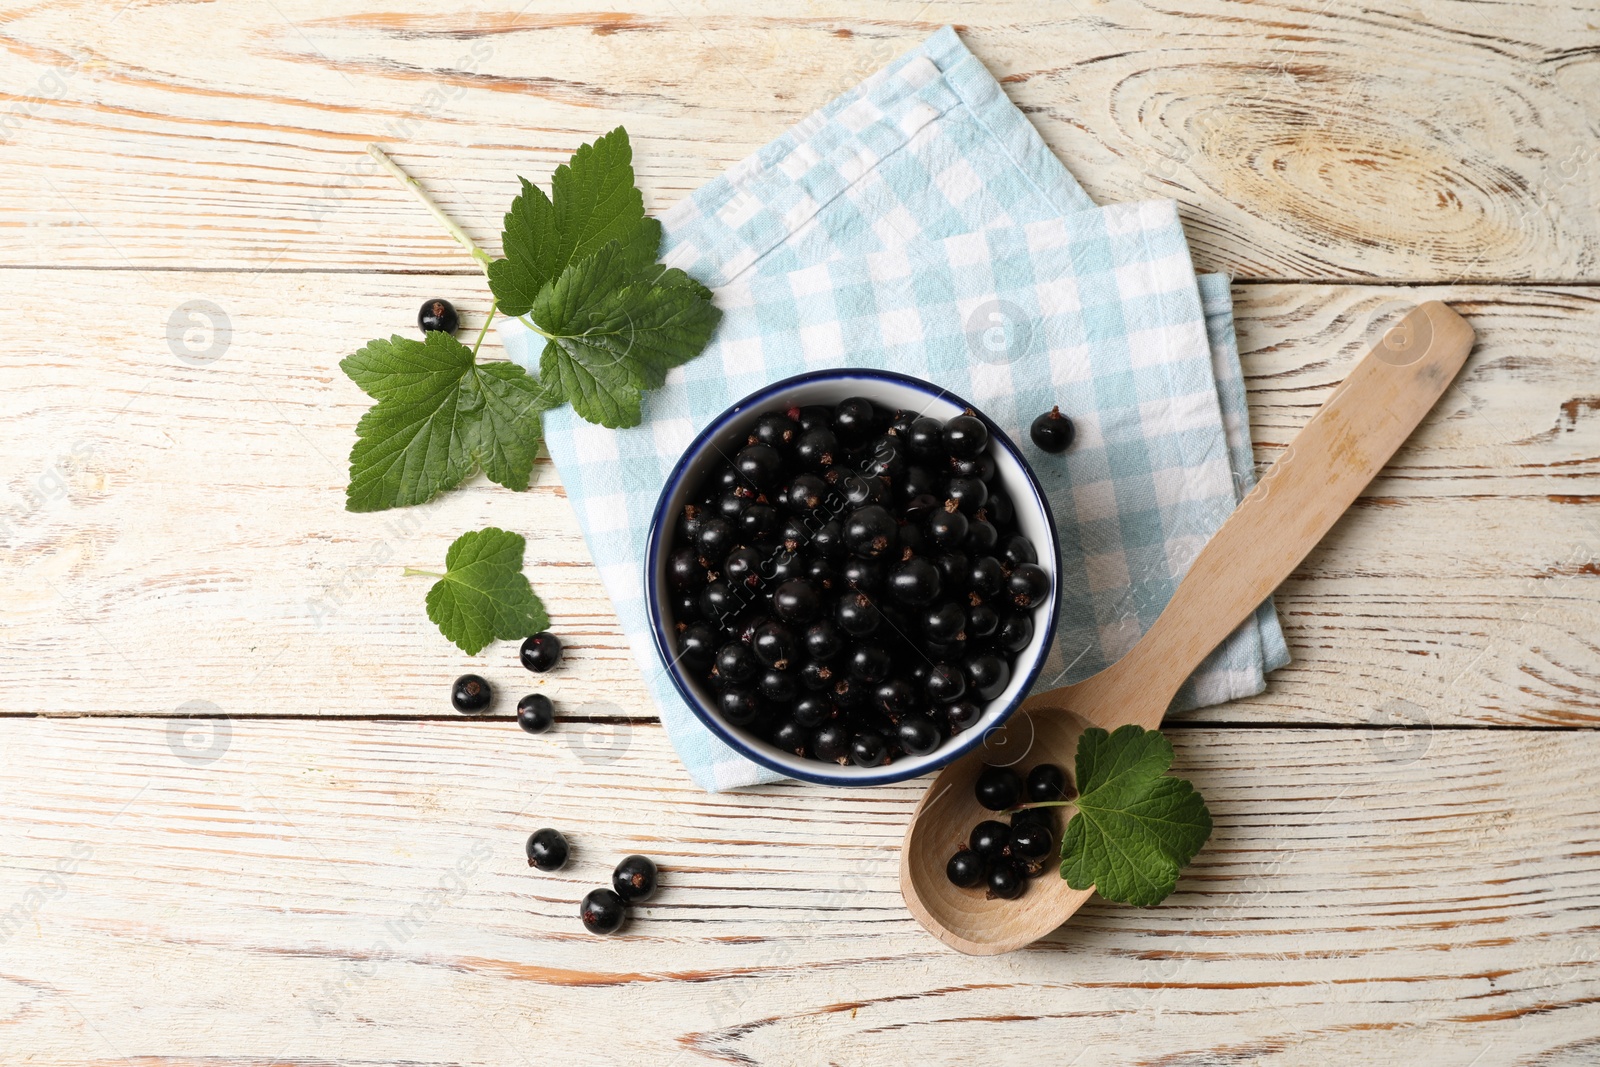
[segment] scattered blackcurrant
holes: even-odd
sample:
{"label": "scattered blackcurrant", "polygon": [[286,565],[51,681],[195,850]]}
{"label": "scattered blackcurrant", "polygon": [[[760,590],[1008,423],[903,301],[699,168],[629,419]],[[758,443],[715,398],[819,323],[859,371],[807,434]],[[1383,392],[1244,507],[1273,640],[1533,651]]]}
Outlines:
{"label": "scattered blackcurrant", "polygon": [[536,831],[529,837],[525,849],[529,865],[545,871],[559,870],[568,861],[569,847],[564,835],[552,828],[544,828]]}
{"label": "scattered blackcurrant", "polygon": [[1075,435],[1075,428],[1070,418],[1062,414],[1058,406],[1034,419],[1030,427],[1030,437],[1034,444],[1044,452],[1055,454],[1063,452],[1072,445]]}
{"label": "scattered blackcurrant", "polygon": [[526,669],[538,673],[543,673],[551,670],[559,663],[562,656],[563,646],[559,637],[548,631],[543,631],[525,639],[521,647],[520,654],[521,663]]}
{"label": "scattered blackcurrant", "polygon": [[442,298],[434,298],[424,302],[418,313],[417,324],[424,333],[433,332],[455,333],[459,325],[459,316],[451,302]]}
{"label": "scattered blackcurrant", "polygon": [[488,708],[493,698],[492,690],[488,682],[480,676],[473,674],[465,674],[456,679],[452,686],[451,701],[456,711],[463,713],[471,713],[480,712]]}
{"label": "scattered blackcurrant", "polygon": [[550,729],[554,721],[554,707],[549,697],[541,693],[532,693],[522,698],[517,705],[517,720],[520,727],[525,731],[532,734],[542,733]]}

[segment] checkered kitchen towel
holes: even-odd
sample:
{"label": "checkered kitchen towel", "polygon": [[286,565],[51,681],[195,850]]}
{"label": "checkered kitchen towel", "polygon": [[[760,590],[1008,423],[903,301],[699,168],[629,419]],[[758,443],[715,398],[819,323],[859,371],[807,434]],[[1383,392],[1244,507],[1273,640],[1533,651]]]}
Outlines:
{"label": "checkered kitchen towel", "polygon": [[[564,409],[546,415],[546,443],[673,743],[695,781],[713,791],[772,780],[777,776],[733,753],[693,718],[657,659],[643,601],[642,562],[651,515],[667,474],[699,429],[733,402],[765,383],[809,369],[855,365],[892,369],[934,381],[973,401],[1020,442],[1033,415],[1058,403],[1078,424],[1078,440],[1065,456],[1032,456],[1061,530],[1063,594],[1055,648],[1038,684],[1045,689],[1082,679],[1117,659],[1157,617],[1190,560],[1254,482],[1245,404],[1226,278],[1196,279],[1174,203],[1165,200],[1096,208],[989,74],[947,27],[665,214],[664,259],[709,285],[725,315],[709,348],[645,398],[643,425],[618,432],[587,424]],[[1270,602],[1216,651],[1181,693],[1176,707],[1201,707],[1262,691],[1265,673],[1289,658]],[[512,360],[536,370],[540,340],[521,325],[503,322],[500,332]]]}

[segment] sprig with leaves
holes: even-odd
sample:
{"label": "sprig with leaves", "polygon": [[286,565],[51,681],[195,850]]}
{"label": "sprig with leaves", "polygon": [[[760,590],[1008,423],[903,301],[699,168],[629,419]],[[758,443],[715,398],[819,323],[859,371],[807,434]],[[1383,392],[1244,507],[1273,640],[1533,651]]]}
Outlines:
{"label": "sprig with leaves", "polygon": [[[615,429],[641,423],[643,391],[661,386],[668,371],[701,353],[721,316],[708,290],[681,270],[656,263],[662,227],[643,212],[626,131],[621,127],[581,148],[551,176],[552,196],[525,179],[504,220],[503,259],[496,260],[477,247],[408,174],[373,147],[372,155],[404,181],[484,267],[495,302],[473,348],[437,331],[418,340],[398,335],[370,342],[339,365],[377,403],[361,418],[350,458],[349,511],[373,511],[421,503],[482,470],[493,482],[516,490],[526,489],[542,438],[542,413],[567,402],[584,419]],[[496,312],[513,316],[546,340],[537,377],[508,362],[478,363],[477,352]]]}

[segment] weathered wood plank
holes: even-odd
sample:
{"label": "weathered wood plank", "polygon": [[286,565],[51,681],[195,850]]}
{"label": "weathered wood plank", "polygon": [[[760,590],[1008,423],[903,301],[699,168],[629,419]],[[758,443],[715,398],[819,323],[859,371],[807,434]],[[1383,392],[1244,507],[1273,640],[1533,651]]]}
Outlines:
{"label": "weathered wood plank", "polygon": [[[422,508],[366,516],[342,511],[345,458],[366,399],[337,371],[336,360],[374,335],[405,329],[425,296],[479,292],[477,279],[327,275],[0,271],[19,304],[95,307],[12,358],[1,400],[0,560],[8,590],[0,602],[0,712],[170,714],[190,700],[209,700],[224,714],[447,715],[446,684],[470,662],[439,636],[421,611],[428,580],[399,578],[403,565],[437,566],[454,535],[492,523],[531,534],[528,572],[573,648],[568,668],[542,681],[566,712],[592,716],[651,714],[553,469],[542,464],[535,487],[521,496],[480,481]],[[1352,513],[1281,590],[1295,660],[1261,697],[1192,717],[1366,723],[1403,715],[1432,722],[1594,723],[1600,662],[1592,631],[1600,596],[1600,544],[1592,503],[1600,497],[1599,301],[1589,289],[1439,288],[1249,285],[1235,287],[1261,462],[1266,464],[1334,387],[1393,305],[1433,295],[1456,300],[1483,338],[1458,384]],[[167,332],[174,311],[189,300],[210,300],[229,315],[232,342],[212,363],[191,364],[214,337]],[[519,693],[532,684],[505,643],[480,658],[491,680]],[[461,299],[471,329],[479,322],[470,295]]]}
{"label": "weathered wood plank", "polygon": [[1023,0],[956,6],[889,0],[864,17],[859,5],[690,4],[651,0],[622,12],[596,12],[581,3],[493,0],[464,13],[427,5],[289,0],[264,5],[128,4],[114,11],[77,1],[14,7],[0,35],[9,66],[0,101],[0,264],[459,271],[470,264],[426,216],[360,153],[364,140],[386,140],[462,223],[492,245],[519,171],[541,179],[580,142],[623,122],[638,144],[641,181],[653,210],[674,202],[947,21],[960,22],[968,41],[1090,191],[1103,202],[1168,195],[1181,200],[1199,261],[1258,278],[1592,281],[1600,258],[1600,152],[1595,115],[1600,14],[1594,5],[1423,4],[1391,0],[1379,6],[1197,0],[1163,6],[1120,0],[1044,9]]}
{"label": "weathered wood plank", "polygon": [[[911,921],[897,894],[894,852],[919,786],[848,792],[795,786],[709,797],[678,771],[657,726],[637,723],[611,757],[582,759],[562,730],[531,739],[508,724],[235,722],[214,762],[177,759],[170,732],[180,721],[0,721],[0,788],[16,818],[0,819],[0,915],[13,917],[0,942],[0,1017],[11,1062],[193,1064],[519,1063],[559,1049],[561,1063],[897,1064],[915,1046],[936,1062],[968,1062],[958,1050],[983,1047],[998,1060],[1115,1063],[1581,1063],[1600,1040],[1600,871],[1592,767],[1600,757],[1600,736],[1590,732],[1410,731],[1399,744],[1377,731],[1176,730],[1179,772],[1196,780],[1217,819],[1213,839],[1164,906],[1144,911],[1096,901],[1049,939],[1011,957],[967,958],[948,952]],[[576,922],[576,901],[629,851],[648,852],[664,867],[663,889],[615,939],[593,939]],[[576,848],[568,869],[543,875],[524,866],[522,840],[540,824],[563,828]]]}

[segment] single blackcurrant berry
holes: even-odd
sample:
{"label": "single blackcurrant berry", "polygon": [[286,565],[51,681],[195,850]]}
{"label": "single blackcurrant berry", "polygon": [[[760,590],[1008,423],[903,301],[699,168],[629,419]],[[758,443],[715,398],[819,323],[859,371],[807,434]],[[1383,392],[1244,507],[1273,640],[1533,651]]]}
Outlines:
{"label": "single blackcurrant berry", "polygon": [[417,321],[419,327],[425,334],[429,332],[442,332],[454,335],[459,325],[459,316],[451,302],[442,298],[434,298],[424,302],[419,311]]}
{"label": "single blackcurrant berry", "polygon": [[644,901],[653,896],[657,888],[658,866],[646,856],[636,854],[625,857],[615,868],[612,878],[613,890],[623,901],[630,904]]}
{"label": "single blackcurrant berry", "polygon": [[913,455],[923,459],[938,457],[943,449],[943,424],[937,419],[930,416],[916,418],[911,424],[907,442]]}
{"label": "single blackcurrant berry", "polygon": [[491,704],[493,696],[492,690],[488,682],[480,676],[473,674],[465,674],[456,679],[452,686],[451,699],[452,705],[458,712],[471,713],[483,711]]}
{"label": "single blackcurrant berry", "polygon": [[961,699],[966,693],[966,678],[964,672],[954,665],[946,663],[937,663],[930,669],[925,684],[929,696],[935,701],[941,704],[952,703]]}
{"label": "single blackcurrant berry", "polygon": [[959,549],[964,542],[969,532],[970,526],[967,516],[955,508],[954,503],[948,502],[940,508],[935,510],[927,520],[927,533],[934,543],[944,549],[953,550]]}
{"label": "single blackcurrant berry", "polygon": [[958,476],[950,479],[946,489],[946,498],[955,503],[959,510],[970,516],[977,512],[987,502],[988,490],[984,482],[975,477],[964,477]]}
{"label": "single blackcurrant berry", "polygon": [[554,723],[554,707],[549,697],[541,693],[535,693],[522,697],[517,706],[517,720],[520,727],[531,735],[547,731]]}
{"label": "single blackcurrant berry", "polygon": [[1003,540],[999,547],[1002,561],[1013,567],[1025,564],[1036,564],[1038,560],[1037,553],[1031,541],[1023,535],[1015,534]]}
{"label": "single blackcurrant berry", "polygon": [[1018,898],[1025,892],[1027,885],[1026,876],[1012,863],[998,863],[988,874],[988,890],[993,897],[1009,900]]}
{"label": "single blackcurrant berry", "polygon": [[972,831],[969,840],[969,847],[980,856],[992,860],[1000,857],[1009,844],[1011,831],[1009,826],[997,820],[986,820],[977,824]]}
{"label": "single blackcurrant berry", "polygon": [[1017,805],[1021,800],[1023,783],[1016,771],[1009,767],[986,766],[975,783],[975,794],[979,804],[992,811],[1002,811]]}
{"label": "single blackcurrant berry", "polygon": [[759,663],[748,647],[739,642],[730,642],[720,647],[717,652],[714,669],[721,680],[729,685],[737,686],[753,680],[756,676],[759,669]]}
{"label": "single blackcurrant berry", "polygon": [[1047,828],[1036,824],[1026,824],[1019,826],[1013,824],[1011,831],[1010,846],[1011,854],[1024,860],[1035,861],[1042,859],[1050,852],[1054,837]]}
{"label": "single blackcurrant berry", "polygon": [[868,683],[877,683],[888,677],[893,667],[893,660],[889,653],[880,646],[869,644],[858,646],[848,658],[848,671],[851,676]]}
{"label": "single blackcurrant berry", "polygon": [[772,669],[768,669],[761,674],[757,684],[759,695],[774,704],[790,704],[799,696],[799,681],[796,673]]}
{"label": "single blackcurrant berry", "polygon": [[595,934],[608,935],[615,932],[623,923],[626,913],[625,903],[617,893],[610,889],[600,888],[587,893],[580,906],[580,917],[586,929]]}
{"label": "single blackcurrant berry", "polygon": [[689,626],[677,635],[680,662],[691,670],[702,674],[711,668],[718,642],[711,628],[701,623],[697,623]]}
{"label": "single blackcurrant berry", "polygon": [[854,397],[842,401],[834,408],[833,428],[840,441],[851,447],[861,444],[870,436],[876,425],[876,408],[868,398]]}
{"label": "single blackcurrant berry", "polygon": [[820,472],[835,464],[837,456],[842,455],[838,439],[830,428],[820,427],[804,432],[795,444],[795,454],[801,465],[812,472]]}
{"label": "single blackcurrant berry", "polygon": [[782,458],[778,451],[769,445],[758,443],[754,445],[748,445],[734,456],[734,466],[745,481],[756,489],[764,489],[774,482],[782,466]]}
{"label": "single blackcurrant berry", "polygon": [[802,431],[797,421],[780,412],[768,412],[760,417],[752,431],[752,435],[758,442],[780,450],[793,443]]}
{"label": "single blackcurrant berry", "polygon": [[1000,616],[994,609],[985,604],[978,604],[967,608],[965,631],[971,639],[981,639],[989,637],[996,632],[1000,624]]}
{"label": "single blackcurrant berry", "polygon": [[897,523],[886,507],[874,504],[852,510],[843,523],[843,535],[846,546],[857,555],[866,558],[876,558],[884,554],[895,542],[897,531]]}
{"label": "single blackcurrant berry", "polygon": [[822,611],[822,597],[814,585],[802,579],[791,579],[777,586],[773,593],[773,610],[778,617],[786,622],[802,625],[809,623]]}
{"label": "single blackcurrant berry", "polygon": [[819,728],[812,737],[811,750],[820,761],[837,763],[843,765],[849,762],[850,758],[851,735],[849,730],[840,723],[828,723]]}
{"label": "single blackcurrant berry", "polygon": [[696,533],[696,546],[700,555],[716,570],[735,545],[735,531],[731,523],[720,517],[706,519]]}
{"label": "single blackcurrant berry", "polygon": [[944,426],[942,439],[945,450],[953,457],[959,459],[974,458],[986,449],[988,442],[988,433],[985,424],[973,415],[963,414],[949,420]]}
{"label": "single blackcurrant berry", "polygon": [[1073,442],[1075,435],[1075,428],[1070,418],[1062,414],[1058,406],[1034,419],[1030,427],[1030,436],[1034,444],[1043,451],[1053,454],[1064,452]]}
{"label": "single blackcurrant berry", "polygon": [[824,696],[806,696],[796,702],[791,711],[794,722],[808,730],[814,730],[828,720],[832,713],[832,703]]}
{"label": "single blackcurrant berry", "polygon": [[949,705],[944,708],[946,720],[953,732],[958,732],[972,727],[982,718],[983,708],[975,702],[968,700],[962,700]]}
{"label": "single blackcurrant berry", "polygon": [[563,650],[561,639],[549,631],[543,631],[525,639],[521,646],[520,655],[521,663],[526,669],[538,673],[548,672],[560,662]]}
{"label": "single blackcurrant berry", "polygon": [[569,844],[560,832],[552,828],[544,828],[536,831],[530,836],[526,844],[526,853],[529,865],[545,871],[559,870],[567,861],[569,853]]}
{"label": "single blackcurrant berry", "polygon": [[995,699],[1004,691],[1010,680],[1010,667],[1006,661],[992,654],[981,654],[968,658],[963,665],[971,688],[985,701]]}
{"label": "single blackcurrant berry", "polygon": [[718,697],[718,708],[723,718],[732,725],[742,727],[754,722],[762,709],[759,699],[754,692],[746,689],[732,688],[721,692]]}
{"label": "single blackcurrant berry", "polygon": [[668,581],[672,588],[681,592],[696,592],[703,587],[707,579],[707,572],[699,563],[696,553],[691,549],[679,549],[671,554],[668,560],[667,569]]}
{"label": "single blackcurrant berry", "polygon": [[925,611],[921,616],[922,628],[932,642],[944,644],[959,640],[964,633],[964,629],[966,614],[960,603],[951,601]]}
{"label": "single blackcurrant berry", "polygon": [[[931,563],[924,559],[912,558],[900,564],[890,571],[888,581],[890,594],[903,603],[915,606],[928,605],[938,598],[941,590],[941,576],[939,570]],[[909,526],[904,529],[917,529]]]}
{"label": "single blackcurrant berry", "polygon": [[873,690],[872,697],[874,706],[893,721],[911,711],[916,702],[916,694],[909,683],[899,678],[892,678],[877,685]]}
{"label": "single blackcurrant berry", "polygon": [[781,624],[770,620],[759,625],[753,632],[752,649],[757,658],[764,666],[785,671],[798,654],[798,643],[792,631]]}
{"label": "single blackcurrant berry", "polygon": [[1020,613],[1007,616],[1003,619],[995,640],[998,646],[1013,654],[1021,652],[1033,639],[1033,625],[1031,617],[1027,614]]}
{"label": "single blackcurrant berry", "polygon": [[862,731],[853,737],[850,744],[850,759],[859,767],[870,768],[882,765],[887,754],[887,744],[883,736],[873,731]]}
{"label": "single blackcurrant berry", "polygon": [[[899,723],[897,729],[898,738],[901,746],[909,756],[926,756],[939,748],[943,740],[942,733],[932,719],[923,714],[905,715]],[[889,684],[902,685],[906,683],[896,682]]]}
{"label": "single blackcurrant berry", "polygon": [[1048,574],[1042,567],[1032,563],[1023,563],[1014,567],[1007,580],[1007,591],[1016,607],[1026,609],[1034,607],[1044,602],[1050,590],[1050,579]]}
{"label": "single blackcurrant berry", "polygon": [[854,637],[864,637],[876,631],[882,620],[880,612],[869,596],[859,592],[844,595],[839,601],[835,613],[835,620],[841,630]]}
{"label": "single blackcurrant berry", "polygon": [[947,864],[947,877],[952,884],[962,888],[971,888],[977,886],[984,879],[985,865],[983,858],[970,849],[963,849],[953,855]]}
{"label": "single blackcurrant berry", "polygon": [[836,625],[828,620],[821,620],[808,627],[805,632],[804,641],[807,654],[814,659],[824,661],[831,660],[844,649],[844,638]]}
{"label": "single blackcurrant berry", "polygon": [[773,745],[783,751],[803,758],[806,754],[811,732],[791,718],[781,721],[772,732],[770,739]]}
{"label": "single blackcurrant berry", "polygon": [[1026,799],[1031,802],[1059,801],[1068,798],[1068,788],[1066,774],[1059,766],[1049,763],[1037,765],[1029,771],[1025,784]]}

